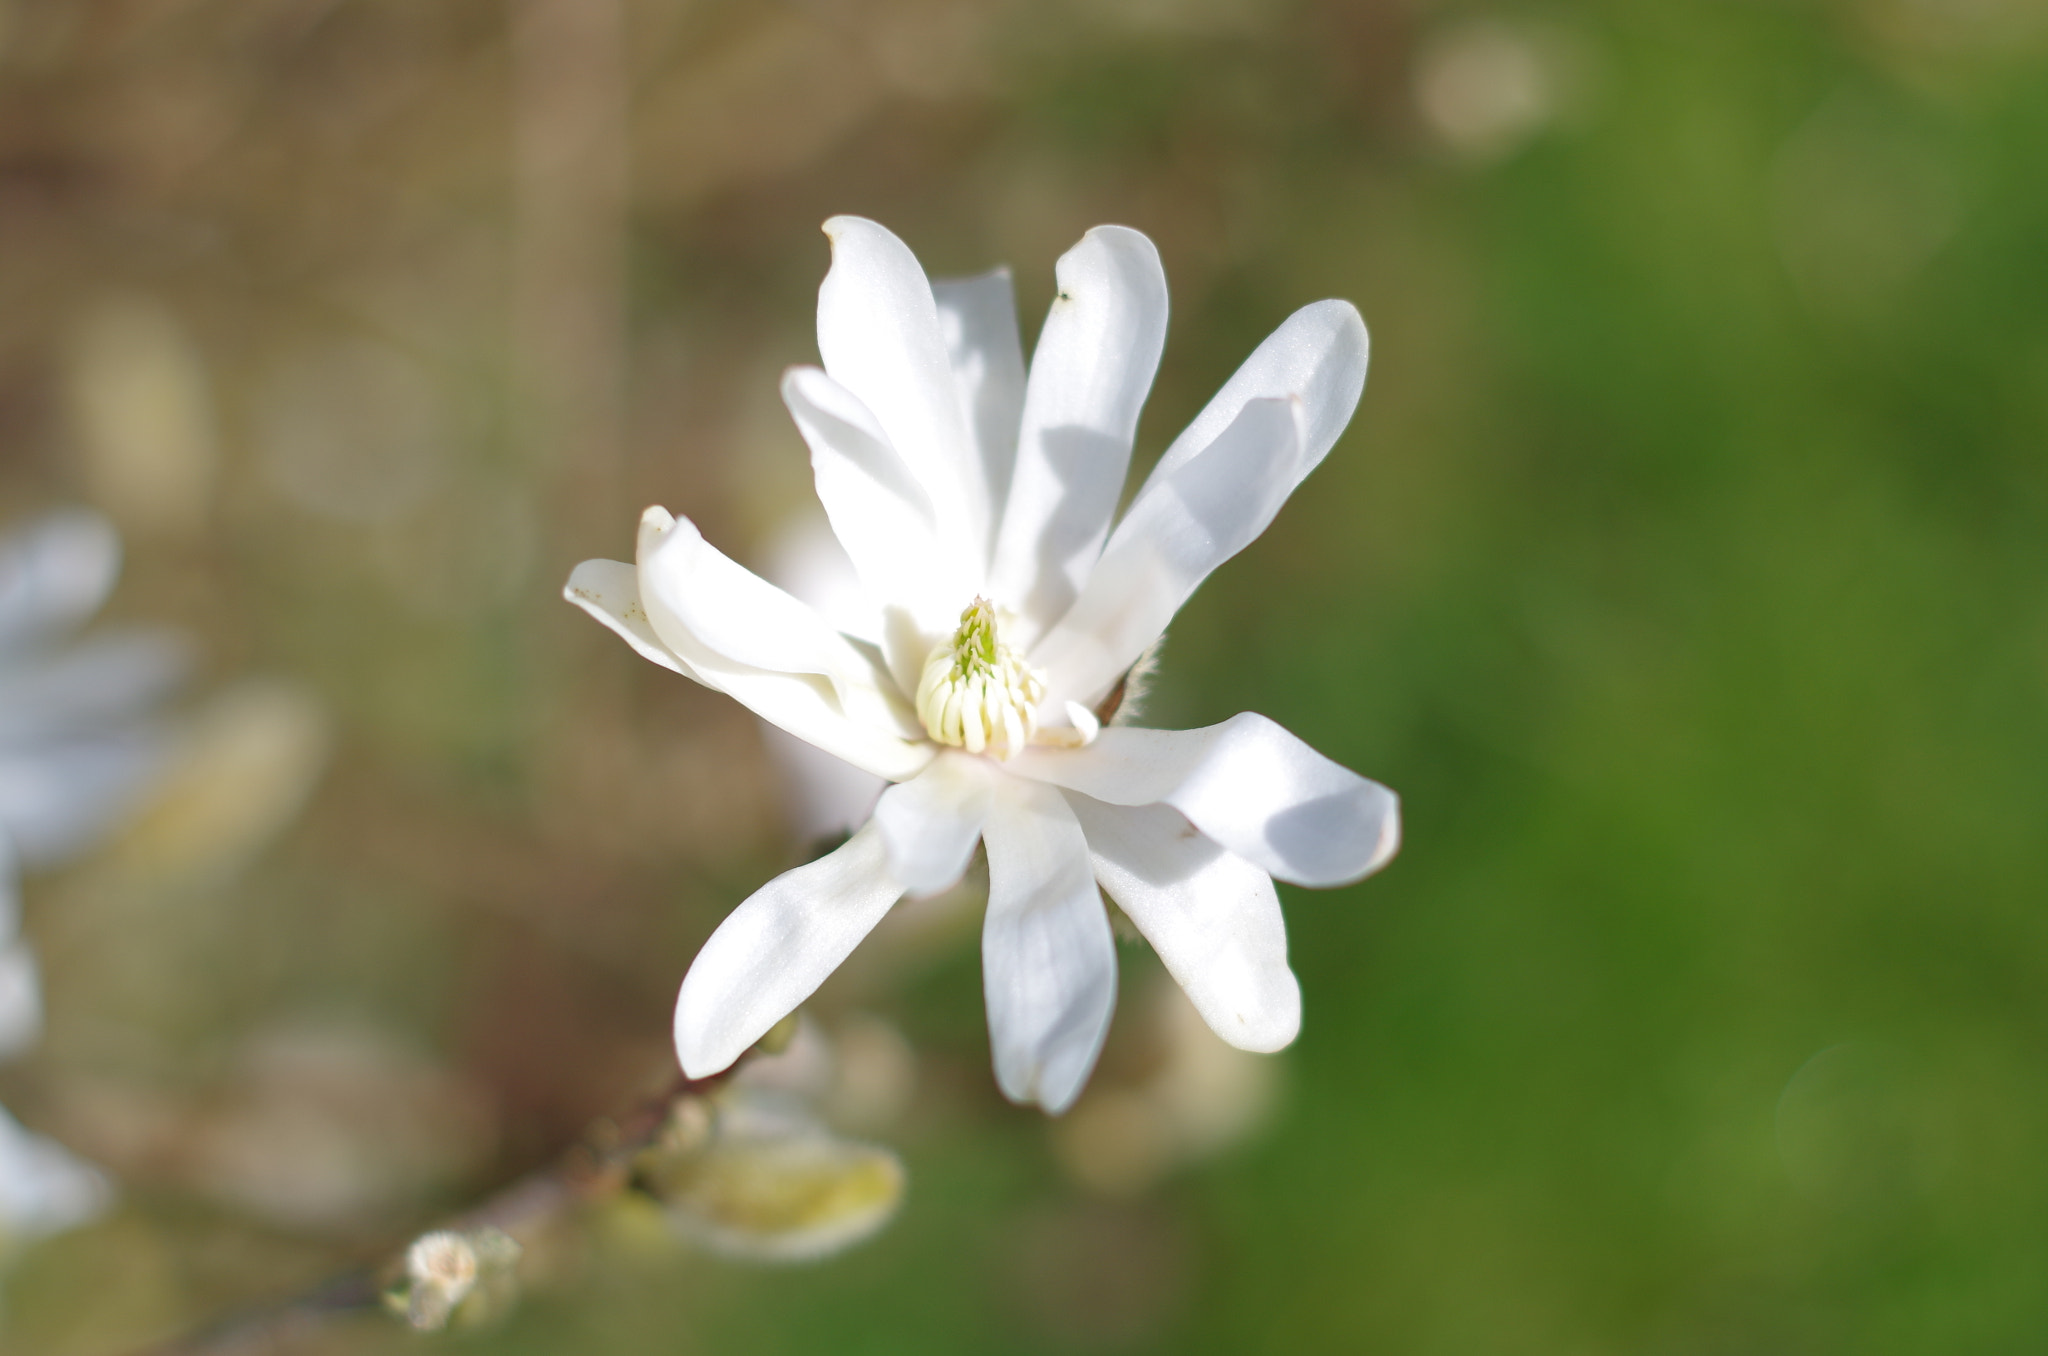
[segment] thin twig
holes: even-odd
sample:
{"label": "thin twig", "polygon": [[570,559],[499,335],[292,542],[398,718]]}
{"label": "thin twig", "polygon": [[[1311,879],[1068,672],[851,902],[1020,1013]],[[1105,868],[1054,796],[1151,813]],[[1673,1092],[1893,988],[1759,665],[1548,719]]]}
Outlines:
{"label": "thin twig", "polygon": [[[680,1075],[663,1091],[619,1117],[600,1120],[554,1162],[512,1182],[441,1226],[459,1231],[492,1228],[518,1238],[584,1202],[613,1194],[629,1183],[635,1158],[658,1141],[680,1098],[707,1093],[728,1079],[740,1063],[721,1073],[696,1081]],[[402,1245],[382,1262],[334,1277],[300,1294],[238,1313],[189,1335],[144,1348],[137,1356],[278,1356],[337,1318],[381,1309],[386,1286],[394,1277]]]}

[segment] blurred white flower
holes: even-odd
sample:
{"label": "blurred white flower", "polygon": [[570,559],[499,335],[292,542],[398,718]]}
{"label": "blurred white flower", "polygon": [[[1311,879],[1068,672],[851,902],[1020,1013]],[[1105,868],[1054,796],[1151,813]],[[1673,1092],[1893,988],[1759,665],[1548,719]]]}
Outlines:
{"label": "blurred white flower", "polygon": [[1418,47],[1412,79],[1414,101],[1425,125],[1445,148],[1472,163],[1485,164],[1507,157],[1549,127],[1580,112],[1588,97],[1590,65],[1584,45],[1569,31],[1549,26],[1481,17],[1456,21],[1433,32]]}
{"label": "blurred white flower", "polygon": [[104,1176],[50,1139],[27,1131],[0,1109],[0,1246],[14,1246],[73,1228],[98,1216],[112,1200],[112,1190]]}
{"label": "blurred white flower", "polygon": [[661,1205],[672,1229],[684,1238],[726,1256],[761,1262],[794,1262],[818,1259],[864,1240],[886,1225],[900,1204],[906,1180],[902,1162],[886,1147],[841,1138],[820,1115],[846,1079],[876,1071],[844,1066],[862,1063],[859,1038],[831,1040],[806,1020],[799,1023],[786,1047],[751,1061],[732,1081],[706,1095],[683,1098],[660,1145],[642,1158],[636,1175],[639,1185]]}
{"label": "blurred white flower", "polygon": [[602,560],[579,565],[565,593],[653,661],[729,694],[783,729],[893,784],[845,846],[772,882],[735,909],[700,952],[679,993],[675,1034],[684,1071],[698,1077],[721,1070],[816,989],[899,898],[946,889],[985,841],[991,882],[983,936],[985,992],[998,1083],[1010,1098],[1058,1113],[1073,1103],[1097,1057],[1114,1006],[1117,962],[1098,882],[1145,935],[1218,1035],[1244,1049],[1275,1051],[1296,1035],[1300,1005],[1272,877],[1320,887],[1356,881],[1384,864],[1399,842],[1394,794],[1324,758],[1269,720],[1249,713],[1195,732],[1111,728],[1126,679],[1209,571],[1256,539],[1347,424],[1364,384],[1368,335],[1348,302],[1320,301],[1288,318],[1168,449],[1112,532],[1140,408],[1164,345],[1168,298],[1156,248],[1136,230],[1099,226],[1058,262],[1056,295],[1027,378],[1007,270],[933,286],[903,242],[873,222],[842,216],[827,223],[835,260],[820,293],[819,340],[826,369],[791,369],[782,393],[810,446],[818,494],[867,596],[863,615],[838,625],[713,549],[690,522],[651,508],[642,519],[637,566]]}
{"label": "blurred white flower", "polygon": [[1274,1100],[1280,1065],[1221,1043],[1181,993],[1162,980],[1139,1000],[1148,1060],[1098,1077],[1070,1115],[1055,1124],[1053,1145],[1069,1174],[1101,1195],[1137,1195],[1177,1168],[1209,1158],[1242,1142],[1263,1124]]}
{"label": "blurred white flower", "polygon": [[[119,569],[119,543],[111,527],[94,514],[54,513],[0,540],[0,1057],[18,1054],[41,1032],[41,1000],[34,957],[20,931],[18,868],[56,863],[84,847],[131,809],[162,760],[163,739],[149,719],[153,706],[183,674],[185,648],[165,634],[128,630],[72,642],[68,635],[102,603]],[[0,1111],[0,1238],[20,1241],[74,1226],[100,1212],[111,1193],[103,1178],[53,1142],[25,1131]]]}

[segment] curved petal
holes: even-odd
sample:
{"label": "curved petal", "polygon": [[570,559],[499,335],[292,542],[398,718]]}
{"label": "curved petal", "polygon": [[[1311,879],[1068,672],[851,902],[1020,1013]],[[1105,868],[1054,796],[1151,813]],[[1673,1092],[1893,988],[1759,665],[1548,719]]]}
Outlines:
{"label": "curved petal", "polygon": [[857,397],[817,368],[792,368],[783,376],[782,395],[810,449],[817,493],[837,537],[869,595],[880,602],[906,607],[922,624],[936,629],[973,594],[979,563],[956,556],[953,543],[941,536],[932,502],[914,474],[893,449],[878,423]]}
{"label": "curved petal", "polygon": [[985,561],[989,526],[988,490],[980,463],[970,455],[966,417],[928,279],[909,248],[884,227],[860,217],[836,216],[824,224],[833,249],[833,263],[819,292],[818,341],[825,370],[864,404],[931,500],[941,532],[953,540],[964,558]]}
{"label": "curved petal", "polygon": [[725,1069],[775,1024],[805,1001],[876,925],[903,892],[890,872],[881,833],[872,823],[828,856],[780,875],[740,904],[718,927],[699,952],[681,986],[675,1016],[675,1040],[682,1067],[687,1076],[700,1079]]}
{"label": "curved petal", "polygon": [[1031,660],[1049,673],[1048,710],[1058,710],[1067,699],[1092,708],[1163,632],[1175,613],[1213,569],[1251,543],[1275,516],[1292,486],[1288,473],[1299,455],[1301,431],[1298,403],[1291,401],[1251,400],[1214,444],[1165,479],[1148,484],[1111,537],[1071,610],[1031,653]]}
{"label": "curved petal", "polygon": [[987,491],[991,525],[998,521],[1010,484],[1025,393],[1026,378],[1011,275],[1006,266],[973,277],[932,281],[931,285],[943,337],[956,382],[963,401],[968,429],[980,462]]}
{"label": "curved petal", "polygon": [[688,666],[658,638],[640,601],[637,568],[631,564],[594,558],[583,562],[574,569],[564,590],[565,599],[575,604],[622,637],[638,654],[670,670],[695,678]]}
{"label": "curved petal", "polygon": [[1005,778],[998,787],[984,831],[991,883],[983,936],[984,983],[991,1045],[999,1087],[1013,1102],[1040,1104],[1049,1114],[1062,1114],[1078,1096],[1100,1052],[1114,1007],[1116,983],[1114,945],[1081,828],[1063,797],[1051,787]]}
{"label": "curved petal", "polygon": [[1148,486],[1170,476],[1212,444],[1233,423],[1249,400],[1296,397],[1304,409],[1303,454],[1293,479],[1296,484],[1323,459],[1348,424],[1363,390],[1369,359],[1369,337],[1362,318],[1349,302],[1327,299],[1302,308],[1287,319],[1253,353],[1164,454],[1147,481]]}
{"label": "curved petal", "polygon": [[1166,335],[1169,304],[1165,277],[1156,248],[1146,236],[1123,226],[1097,226],[1057,262],[1057,292],[1035,352],[1025,398],[1015,471],[992,557],[989,588],[1024,624],[1019,636],[1028,645],[1069,609],[1100,553],[1125,480],[1140,411],[1155,375]]}
{"label": "curved petal", "polygon": [[932,758],[916,719],[878,659],[832,629],[807,606],[716,552],[687,519],[677,519],[663,532],[642,539],[651,543],[639,563],[640,603],[656,636],[706,685],[728,693],[766,719],[857,766],[895,781],[914,775]]}
{"label": "curved petal", "polygon": [[950,751],[939,754],[918,777],[885,790],[875,807],[874,822],[884,838],[892,873],[911,897],[925,897],[939,893],[957,882],[967,869],[989,813],[996,773],[988,759]]}
{"label": "curved petal", "polygon": [[1070,750],[1031,748],[1005,765],[1013,774],[1039,779],[1116,805],[1139,806],[1163,803],[1181,812],[1204,834],[1272,876],[1300,885],[1333,886],[1356,881],[1385,865],[1399,845],[1399,800],[1392,791],[1327,759],[1274,722],[1256,713],[1243,713],[1221,724],[1187,732],[1108,727],[1086,748]]}
{"label": "curved petal", "polygon": [[1201,834],[1170,806],[1121,807],[1069,792],[1069,802],[1086,834],[1098,882],[1149,941],[1206,1022],[1226,1043],[1261,1054],[1280,1050],[1294,1039],[1300,1027],[1300,990],[1288,963],[1284,921],[1270,876]]}
{"label": "curved petal", "polygon": [[103,517],[87,510],[64,510],[47,515],[0,538],[0,645],[80,622],[102,605],[118,574],[121,554],[118,534]]}

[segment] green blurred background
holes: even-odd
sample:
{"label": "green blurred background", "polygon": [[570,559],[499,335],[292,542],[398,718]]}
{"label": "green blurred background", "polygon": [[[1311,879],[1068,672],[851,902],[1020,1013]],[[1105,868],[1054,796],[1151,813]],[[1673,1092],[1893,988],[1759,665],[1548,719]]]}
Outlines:
{"label": "green blurred background", "polygon": [[[910,1169],[902,1215],[872,1243],[813,1267],[756,1269],[662,1242],[644,1221],[602,1216],[535,1258],[536,1286],[504,1327],[450,1341],[474,1352],[1969,1353],[2048,1342],[2048,461],[2048,7],[2039,0],[1668,0],[1494,7],[1409,0],[779,0],[14,0],[0,7],[0,507],[93,502],[129,537],[117,614],[187,628],[208,656],[201,695],[249,672],[288,678],[321,710],[333,754],[302,815],[263,845],[175,870],[189,824],[31,885],[28,927],[46,956],[50,1038],[0,1075],[0,1101],[122,1177],[121,1212],[21,1256],[5,1286],[7,1352],[113,1353],[372,1256],[553,1151],[664,1073],[674,985],[722,912],[798,855],[751,717],[639,659],[557,597],[576,560],[628,554],[637,509],[661,502],[758,560],[807,494],[807,463],[774,391],[781,367],[808,361],[826,215],[854,211],[889,224],[939,276],[1011,263],[1032,337],[1061,251],[1098,221],[1135,225],[1159,243],[1174,296],[1167,355],[1138,437],[1142,466],[1280,318],[1325,295],[1355,300],[1374,333],[1374,366],[1354,425],[1276,525],[1183,611],[1148,718],[1181,727],[1257,709],[1405,796],[1407,846],[1381,878],[1332,894],[1282,890],[1307,1017],[1293,1050],[1194,1086],[1264,1109],[1182,1153],[1062,1129],[1001,1102],[989,1074],[971,922],[855,967],[817,1010],[908,1038],[915,1080],[872,1130]],[[1093,1100],[1158,1073],[1157,962],[1126,945],[1124,1002]],[[306,1349],[404,1352],[427,1340],[369,1320]]]}

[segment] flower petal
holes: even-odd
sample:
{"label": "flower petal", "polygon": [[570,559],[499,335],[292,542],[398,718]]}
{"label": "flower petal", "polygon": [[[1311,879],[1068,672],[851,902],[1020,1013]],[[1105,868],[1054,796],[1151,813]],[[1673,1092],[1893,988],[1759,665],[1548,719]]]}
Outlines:
{"label": "flower petal", "polygon": [[102,630],[56,651],[36,651],[25,657],[9,656],[0,662],[0,744],[49,738],[65,731],[85,731],[134,720],[177,685],[191,667],[191,644],[176,633],[138,628]]}
{"label": "flower petal", "polygon": [[872,221],[838,215],[824,224],[833,249],[833,264],[819,292],[818,341],[825,370],[864,404],[931,500],[940,530],[977,563],[985,559],[989,527],[988,490],[980,463],[966,453],[969,443],[966,417],[929,282],[912,252],[896,236]]}
{"label": "flower petal", "polygon": [[911,897],[928,897],[951,887],[966,871],[989,814],[996,774],[985,758],[949,751],[940,754],[918,777],[885,790],[875,807],[874,819],[887,847],[891,871]]}
{"label": "flower petal", "polygon": [[1356,308],[1342,300],[1324,300],[1299,309],[1256,349],[1163,455],[1148,479],[1148,486],[1170,476],[1212,444],[1235,421],[1247,402],[1261,398],[1298,398],[1304,409],[1303,455],[1293,478],[1296,484],[1323,459],[1350,420],[1364,387],[1369,357],[1369,336]]}
{"label": "flower petal", "polygon": [[83,510],[53,512],[0,538],[0,644],[9,644],[81,621],[97,610],[113,586],[120,564],[120,540],[111,525],[98,514]]}
{"label": "flower petal", "polygon": [[112,1202],[113,1191],[105,1176],[54,1141],[27,1130],[0,1109],[0,1232],[14,1242],[30,1241],[76,1227],[102,1215]]}
{"label": "flower petal", "polygon": [[798,367],[784,374],[782,396],[810,448],[816,491],[838,539],[871,599],[907,608],[923,628],[936,630],[973,594],[980,563],[955,554],[956,543],[941,537],[932,501],[870,413],[853,394],[819,369]]}
{"label": "flower petal", "polygon": [[10,837],[23,863],[35,868],[65,860],[91,843],[133,808],[162,767],[166,750],[163,738],[155,731],[140,726],[125,730],[12,749],[0,754],[0,829]]}
{"label": "flower petal", "polygon": [[1155,247],[1145,235],[1122,226],[1091,229],[1056,265],[1058,289],[1034,356],[1024,403],[1016,466],[993,554],[989,587],[1025,624],[1019,636],[1026,645],[1066,613],[1100,553],[1126,477],[1139,414],[1156,372],[1167,329],[1168,300],[1165,276]]}
{"label": "flower petal", "polygon": [[915,775],[933,756],[914,715],[877,657],[833,630],[808,607],[714,550],[687,519],[677,519],[643,556],[639,566],[640,602],[657,637],[706,685],[734,696],[758,715],[864,769],[895,781]]}
{"label": "flower petal", "polygon": [[1070,792],[1067,798],[1087,836],[1098,881],[1153,946],[1167,968],[1217,1035],[1237,1048],[1268,1054],[1287,1046],[1299,1032],[1300,988],[1288,965],[1285,926],[1272,880],[1265,872],[1204,836],[1170,806],[1121,807]]}
{"label": "flower petal", "polygon": [[1011,273],[1005,266],[963,279],[934,280],[931,285],[945,345],[965,410],[967,426],[983,470],[991,512],[991,532],[1006,497],[1015,460],[1026,379]]}
{"label": "flower petal", "polygon": [[1212,445],[1168,477],[1148,483],[1110,539],[1071,610],[1031,653],[1031,660],[1050,675],[1046,710],[1058,710],[1066,699],[1094,706],[1164,630],[1180,607],[1212,570],[1248,545],[1271,522],[1292,486],[1290,472],[1299,455],[1301,428],[1297,402],[1254,399]]}
{"label": "flower petal", "polygon": [[784,812],[795,842],[814,843],[829,839],[835,842],[871,819],[878,797],[890,783],[764,720],[759,723],[765,749],[778,769]]}
{"label": "flower petal", "polygon": [[1114,1007],[1117,983],[1114,946],[1081,828],[1063,797],[1051,787],[1003,778],[984,829],[991,883],[983,937],[984,983],[991,1045],[999,1087],[1013,1102],[1040,1104],[1049,1114],[1062,1114],[1078,1096],[1100,1052]]}
{"label": "flower petal", "polygon": [[640,601],[637,568],[630,564],[594,558],[583,562],[574,569],[564,590],[564,597],[617,633],[645,658],[685,676],[696,678],[687,665],[659,639]]}
{"label": "flower petal", "polygon": [[683,1071],[691,1078],[702,1078],[725,1069],[773,1026],[810,997],[899,899],[903,889],[891,874],[881,831],[871,823],[829,855],[777,877],[740,904],[718,927],[699,952],[681,986],[675,1016],[675,1039]]}
{"label": "flower petal", "polygon": [[1399,845],[1399,800],[1392,791],[1331,761],[1266,717],[1246,712],[1220,724],[1188,732],[1106,727],[1091,746],[1075,750],[1029,749],[1006,764],[1011,773],[1046,781],[1115,805],[1140,806],[1163,803],[1180,811],[1204,834],[1272,876],[1301,885],[1330,886],[1356,881],[1385,865]]}

